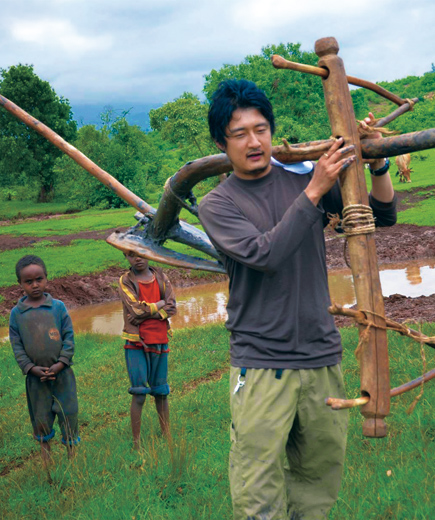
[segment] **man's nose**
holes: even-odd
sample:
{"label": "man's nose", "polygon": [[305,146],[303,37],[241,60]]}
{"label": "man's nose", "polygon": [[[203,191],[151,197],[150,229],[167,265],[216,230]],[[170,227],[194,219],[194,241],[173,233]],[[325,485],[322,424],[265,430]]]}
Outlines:
{"label": "man's nose", "polygon": [[248,143],[250,147],[255,148],[259,147],[260,146],[260,142],[255,132],[252,132],[248,134]]}

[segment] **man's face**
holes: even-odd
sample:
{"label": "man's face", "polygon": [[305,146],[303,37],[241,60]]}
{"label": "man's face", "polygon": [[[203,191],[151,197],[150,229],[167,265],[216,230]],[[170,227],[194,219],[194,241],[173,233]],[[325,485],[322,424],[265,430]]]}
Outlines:
{"label": "man's face", "polygon": [[219,146],[228,156],[232,164],[235,175],[242,179],[249,180],[262,177],[268,174],[271,168],[270,162],[272,151],[271,134],[270,125],[266,118],[255,108],[238,108],[233,113],[232,118],[226,130],[226,147]]}

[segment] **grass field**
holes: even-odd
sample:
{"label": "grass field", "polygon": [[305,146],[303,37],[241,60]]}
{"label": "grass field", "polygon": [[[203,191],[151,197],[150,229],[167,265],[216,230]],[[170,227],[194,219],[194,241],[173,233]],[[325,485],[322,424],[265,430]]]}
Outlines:
{"label": "grass field", "polygon": [[83,275],[102,271],[108,267],[126,265],[122,252],[110,246],[103,240],[94,240],[81,239],[72,241],[68,246],[56,247],[56,243],[49,241],[43,241],[30,247],[0,252],[0,267],[2,274],[0,278],[0,288],[17,284],[13,267],[22,256],[29,254],[41,256],[46,264],[50,279],[76,274]]}
{"label": "grass field", "polygon": [[[68,461],[58,439],[53,444],[54,467],[47,473],[41,469],[38,447],[32,438],[25,397],[24,381],[7,343],[0,346],[0,518],[5,520],[38,519],[97,520],[101,519],[158,520],[204,519],[219,520],[232,518],[227,471],[229,445],[228,366],[228,334],[221,324],[177,331],[171,345],[170,364],[172,443],[168,445],[160,436],[156,413],[152,403],[148,401],[143,414],[143,450],[135,453],[131,448],[128,384],[120,338],[100,335],[78,335],[74,369],[78,382],[82,443],[73,461]],[[351,410],[345,471],[339,499],[329,516],[330,520],[425,520],[433,517],[432,495],[435,491],[435,422],[431,405],[435,398],[435,385],[433,381],[424,387],[424,393],[414,412],[408,416],[406,411],[419,390],[394,398],[389,419],[389,436],[384,439],[365,439],[361,433],[362,418],[357,410]],[[59,246],[50,236],[131,226],[135,209],[89,211],[37,221],[20,220],[0,227],[0,234],[48,238],[32,246],[0,253],[0,288],[16,284],[12,266],[24,254],[35,254],[44,257],[51,278],[98,272],[115,265],[126,265],[121,253],[101,240],[73,240],[69,246]],[[405,191],[418,187],[428,196],[416,206],[400,213],[398,221],[420,225],[434,225],[435,199],[425,188],[435,185],[435,151],[430,151],[427,158],[415,160],[412,184],[402,184],[393,176],[394,189]],[[392,387],[421,375],[423,367],[418,345],[411,345],[403,338],[390,335]],[[343,365],[348,397],[359,395],[359,369],[353,353],[357,342],[356,328],[341,330],[345,352]],[[50,213],[65,212],[58,205],[6,204],[1,211],[10,219],[20,215],[34,216],[42,206]],[[435,325],[425,323],[424,332],[435,336]],[[182,217],[194,224],[198,221],[183,209]],[[428,361],[427,371],[434,368]]]}
{"label": "grass field", "polygon": [[[170,364],[172,442],[169,446],[160,436],[156,413],[151,401],[145,405],[143,417],[143,448],[141,452],[132,451],[129,418],[128,382],[119,338],[91,335],[78,335],[74,369],[78,383],[82,443],[73,462],[68,461],[58,439],[52,442],[55,465],[48,473],[41,469],[38,445],[32,440],[25,401],[24,382],[7,343],[0,348],[0,381],[2,392],[0,403],[0,515],[3,520],[34,519],[142,519],[159,520],[214,519],[219,520],[231,518],[227,465],[229,447],[228,366],[228,335],[222,324],[176,331],[171,345]],[[432,497],[435,491],[435,424],[431,405],[435,398],[435,386],[429,382],[424,388],[424,395],[410,416],[405,412],[419,390],[394,398],[389,423],[389,436],[384,439],[367,439],[361,436],[362,417],[357,410],[351,411],[344,479],[338,502],[329,516],[331,520],[432,519]],[[410,345],[404,338],[390,335],[392,385],[396,386],[421,374],[423,369],[418,345]],[[342,329],[344,349],[343,369],[349,398],[358,395],[359,371],[353,352],[357,341],[356,329]],[[435,335],[435,324],[423,326],[427,334]]]}
{"label": "grass field", "polygon": [[[118,227],[133,227],[137,222],[134,216],[136,211],[133,207],[107,210],[88,210],[72,214],[58,214],[54,217],[42,220],[23,219],[17,220],[17,215],[28,210],[29,217],[45,214],[50,215],[54,204],[39,204],[29,203],[29,209],[26,201],[18,203],[13,201],[1,203],[5,205],[11,204],[7,212],[12,220],[12,224],[0,226],[0,235],[43,237],[67,235],[87,231],[101,231]],[[180,218],[192,224],[198,224],[198,219],[186,210],[182,208]],[[64,205],[64,211],[66,211],[66,205]]]}
{"label": "grass field", "polygon": [[410,167],[414,170],[411,174],[411,183],[400,183],[399,178],[396,174],[398,169],[394,162],[394,158],[391,159],[390,173],[393,180],[393,184],[396,191],[410,191],[416,188],[421,188],[429,186],[435,186],[435,149],[431,149],[411,154],[411,160]]}
{"label": "grass field", "polygon": [[66,213],[68,210],[67,202],[55,202],[42,204],[31,201],[17,201],[14,200],[10,201],[1,201],[0,210],[0,221],[30,217],[41,215],[50,215]]}

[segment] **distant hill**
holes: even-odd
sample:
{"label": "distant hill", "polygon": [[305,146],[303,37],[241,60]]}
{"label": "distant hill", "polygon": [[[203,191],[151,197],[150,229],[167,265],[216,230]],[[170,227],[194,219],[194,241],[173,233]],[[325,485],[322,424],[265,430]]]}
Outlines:
{"label": "distant hill", "polygon": [[126,118],[129,124],[138,126],[144,131],[150,131],[149,118],[149,111],[154,108],[157,108],[161,105],[129,103],[128,102],[121,104],[91,104],[87,105],[81,104],[72,104],[74,118],[77,122],[79,127],[90,124],[94,125],[99,129],[102,125],[101,114],[109,110],[113,111],[113,117],[120,117],[123,113],[128,111]]}

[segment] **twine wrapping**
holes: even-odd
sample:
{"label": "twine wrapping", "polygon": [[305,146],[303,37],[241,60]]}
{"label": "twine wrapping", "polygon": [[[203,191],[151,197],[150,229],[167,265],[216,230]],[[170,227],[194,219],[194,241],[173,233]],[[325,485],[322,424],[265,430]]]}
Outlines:
{"label": "twine wrapping", "polygon": [[375,233],[375,225],[372,208],[362,204],[347,205],[343,210],[343,218],[341,224],[342,229],[347,237],[351,236]]}

